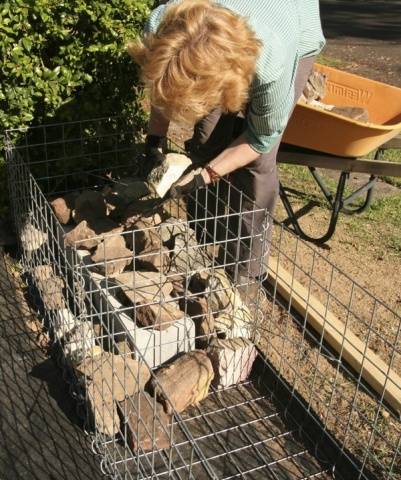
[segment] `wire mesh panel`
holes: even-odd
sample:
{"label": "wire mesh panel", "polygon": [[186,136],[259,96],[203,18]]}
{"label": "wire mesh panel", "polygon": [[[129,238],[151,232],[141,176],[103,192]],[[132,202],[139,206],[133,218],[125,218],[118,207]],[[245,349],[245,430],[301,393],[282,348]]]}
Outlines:
{"label": "wire mesh panel", "polygon": [[[160,201],[152,192],[146,191],[135,176],[142,151],[132,126],[121,125],[118,118],[39,127],[8,134],[7,153],[11,194],[26,280],[58,353],[72,392],[83,414],[96,451],[101,455],[102,469],[114,478],[137,479],[159,478],[270,479],[343,478],[401,479],[401,401],[400,316],[369,293],[329,261],[279,225],[274,225],[272,239],[268,230],[274,219],[226,181],[199,190],[185,200]],[[10,139],[17,134],[21,140],[15,145]]]}

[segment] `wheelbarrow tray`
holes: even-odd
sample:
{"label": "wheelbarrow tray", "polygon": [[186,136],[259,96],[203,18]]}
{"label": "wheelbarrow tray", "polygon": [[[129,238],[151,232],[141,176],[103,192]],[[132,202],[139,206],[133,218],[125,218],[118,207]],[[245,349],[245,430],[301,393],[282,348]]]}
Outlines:
{"label": "wheelbarrow tray", "polygon": [[345,157],[359,157],[369,153],[397,135],[401,132],[401,88],[399,88],[326,66],[315,64],[314,69],[327,75],[327,82],[326,95],[322,102],[340,107],[362,107],[367,109],[369,114],[369,122],[362,122],[299,102],[296,107],[283,136],[284,143],[322,152]]}

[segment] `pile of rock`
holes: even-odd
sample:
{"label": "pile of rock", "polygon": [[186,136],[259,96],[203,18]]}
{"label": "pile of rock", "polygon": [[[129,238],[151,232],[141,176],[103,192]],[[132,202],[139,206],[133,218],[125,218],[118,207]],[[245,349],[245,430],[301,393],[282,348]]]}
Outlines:
{"label": "pile of rock", "polygon": [[337,106],[323,102],[325,95],[326,97],[327,83],[329,80],[326,74],[316,70],[311,72],[311,73],[304,88],[300,101],[316,108],[334,113],[338,115],[362,122],[369,122],[369,113],[366,108],[357,106]]}
{"label": "pile of rock", "polygon": [[[223,268],[217,268],[203,246],[198,244],[195,233],[186,222],[172,216],[163,208],[157,205],[149,194],[150,187],[136,178],[121,179],[118,185],[109,185],[99,192],[88,190],[52,200],[51,205],[60,223],[67,226],[64,244],[89,252],[91,271],[95,271],[97,276],[107,277],[108,295],[112,294],[129,312],[139,330],[163,333],[187,317],[195,324],[196,349],[172,358],[164,356],[160,364],[151,364],[159,369],[152,373],[141,361],[142,355],[133,355],[132,340],[127,338],[122,346],[106,352],[89,322],[80,322],[68,315],[68,311],[62,303],[57,305],[60,322],[58,332],[69,346],[76,370],[86,388],[88,403],[98,430],[110,437],[122,432],[132,449],[168,448],[170,444],[171,416],[201,402],[208,394],[211,383],[216,388],[222,388],[245,381],[249,376],[258,351],[253,343],[255,322],[251,311]],[[80,355],[74,349],[78,344],[85,345]],[[163,179],[158,178],[158,185],[164,189]],[[110,343],[116,344],[117,338],[112,338]],[[46,270],[41,274],[52,276]],[[160,348],[166,348],[160,339]]]}

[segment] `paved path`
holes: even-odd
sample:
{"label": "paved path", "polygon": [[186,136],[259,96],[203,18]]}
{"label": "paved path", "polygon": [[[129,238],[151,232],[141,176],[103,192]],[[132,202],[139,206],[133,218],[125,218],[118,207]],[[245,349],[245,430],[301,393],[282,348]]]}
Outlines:
{"label": "paved path", "polygon": [[60,372],[51,359],[47,358],[35,343],[35,334],[27,326],[34,318],[13,275],[7,267],[4,254],[0,246],[0,480],[95,480],[103,478],[98,467],[98,460],[90,451],[87,438],[79,427],[74,406]]}
{"label": "paved path", "polygon": [[320,0],[323,29],[328,42],[323,54],[329,57],[340,60],[342,64],[340,67],[363,76],[401,87],[401,0]]}

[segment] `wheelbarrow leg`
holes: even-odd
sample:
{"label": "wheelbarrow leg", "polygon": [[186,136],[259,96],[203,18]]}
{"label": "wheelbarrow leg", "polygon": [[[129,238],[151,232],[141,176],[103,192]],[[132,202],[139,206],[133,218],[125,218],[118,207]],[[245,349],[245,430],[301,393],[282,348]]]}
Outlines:
{"label": "wheelbarrow leg", "polygon": [[305,233],[299,224],[297,216],[292,207],[287,194],[281,183],[280,184],[280,196],[288,216],[288,221],[292,226],[296,234],[303,239],[316,244],[322,244],[328,241],[332,236],[334,234],[338,219],[339,214],[343,206],[343,196],[346,183],[348,176],[349,176],[347,172],[341,172],[334,199],[330,203],[332,212],[328,228],[325,234],[320,237],[316,238],[310,236]]}
{"label": "wheelbarrow leg", "polygon": [[[347,197],[343,199],[343,203],[341,211],[346,214],[350,215],[363,213],[367,209],[370,207],[373,197],[374,188],[377,180],[377,176],[371,175],[368,182],[357,190]],[[320,175],[315,167],[308,167],[312,175],[322,192],[329,204],[333,207],[334,203],[334,199],[333,195],[326,186],[323,179]],[[353,200],[362,194],[366,191],[366,196],[364,202],[361,206],[353,208],[349,207]]]}
{"label": "wheelbarrow leg", "polygon": [[[343,200],[342,212],[349,215],[358,214],[362,213],[370,207],[373,198],[374,188],[377,182],[377,176],[371,175],[368,182]],[[360,206],[355,208],[349,208],[348,205],[357,197],[359,196],[366,191],[366,195],[364,203]]]}

